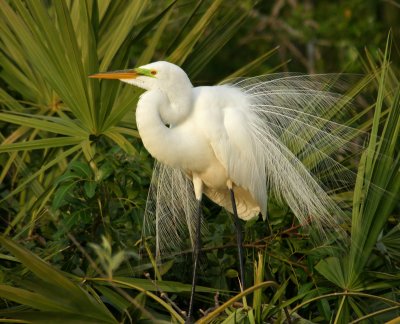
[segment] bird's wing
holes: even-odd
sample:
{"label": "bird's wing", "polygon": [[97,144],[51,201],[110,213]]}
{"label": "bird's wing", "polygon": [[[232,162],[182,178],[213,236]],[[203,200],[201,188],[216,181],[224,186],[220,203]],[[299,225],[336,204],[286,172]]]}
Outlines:
{"label": "bird's wing", "polygon": [[[340,94],[343,82],[331,75],[277,75],[239,80],[231,84],[249,98],[250,104],[247,108],[252,112],[247,114],[246,126],[239,121],[235,123],[228,121],[227,133],[229,138],[235,138],[234,142],[238,143],[241,139],[235,135],[243,134],[242,130],[235,134],[235,130],[245,127],[251,130],[250,134],[252,150],[256,155],[257,167],[264,166],[269,191],[273,192],[275,197],[286,202],[303,225],[311,219],[322,229],[325,224],[335,226],[337,220],[343,213],[326,191],[346,188],[354,182],[356,175],[337,161],[341,156],[340,152],[346,150],[362,152],[363,147],[362,142],[356,142],[366,134],[346,125],[346,113],[351,112],[348,99]],[[230,169],[239,170],[235,165],[231,165]]]}
{"label": "bird's wing", "polygon": [[307,169],[324,183],[332,191],[352,185],[355,179],[353,174],[338,161],[345,150],[357,155],[364,151],[367,134],[349,125],[356,112],[350,101],[343,93],[351,83],[359,80],[359,76],[353,75],[323,74],[318,75],[274,74],[266,76],[244,79],[234,83],[234,87],[238,87],[252,100],[251,109],[263,124],[264,129],[268,127],[273,135],[298,158]]}
{"label": "bird's wing", "polygon": [[[197,206],[197,202],[194,194],[193,185],[190,179],[179,169],[170,167],[162,163],[155,161],[154,167],[145,210],[143,232],[144,236],[152,235],[156,235],[156,247],[157,255],[167,252],[172,252],[177,248],[181,248],[184,240],[189,236],[192,246],[194,241],[195,225]],[[206,229],[203,223],[202,228],[202,233]]]}
{"label": "bird's wing", "polygon": [[[235,201],[239,204],[238,209],[239,216],[246,220],[260,213],[266,217],[267,202],[266,195],[266,176],[258,145],[256,136],[250,129],[251,112],[243,109],[233,97],[237,96],[236,90],[221,88],[222,96],[229,98],[225,106],[222,110],[221,119],[208,122],[208,127],[202,127],[217,158],[226,169],[229,178],[233,181],[235,185],[242,188],[237,189],[238,194],[244,189],[250,194],[252,199],[246,201],[245,197],[248,193],[244,193],[243,197],[237,196]],[[220,201],[218,202],[230,210],[229,192],[224,192],[220,198],[226,202]],[[240,199],[243,198],[242,206],[240,206]],[[259,208],[254,208],[256,203]],[[239,209],[242,209],[242,216]]]}

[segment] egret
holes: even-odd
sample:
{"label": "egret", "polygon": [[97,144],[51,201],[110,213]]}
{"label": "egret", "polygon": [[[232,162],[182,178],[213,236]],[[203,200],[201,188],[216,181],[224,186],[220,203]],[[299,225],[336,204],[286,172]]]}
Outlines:
{"label": "egret", "polygon": [[153,215],[157,234],[157,250],[179,241],[182,228],[187,227],[192,241],[194,257],[192,289],[187,318],[192,317],[202,222],[201,203],[203,194],[233,214],[237,235],[238,252],[240,267],[240,283],[243,290],[244,280],[242,237],[239,220],[248,220],[261,214],[265,220],[267,213],[267,193],[273,194],[274,198],[287,204],[302,225],[312,221],[323,233],[325,227],[335,227],[343,215],[343,211],[327,192],[328,187],[342,187],[352,176],[347,169],[330,156],[340,149],[351,148],[350,143],[358,132],[354,129],[331,120],[344,97],[325,87],[332,79],[327,75],[304,76],[287,74],[241,79],[226,84],[194,87],[186,73],[179,66],[161,60],[133,69],[99,73],[89,76],[93,78],[117,79],[145,90],[138,101],[136,109],[136,123],[145,148],[158,162],[155,167],[146,213]]}

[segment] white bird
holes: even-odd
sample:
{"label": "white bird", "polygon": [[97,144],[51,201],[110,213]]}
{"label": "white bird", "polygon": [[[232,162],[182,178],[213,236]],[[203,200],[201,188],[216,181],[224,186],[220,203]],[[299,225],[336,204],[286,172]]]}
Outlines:
{"label": "white bird", "polygon": [[[182,231],[187,226],[195,247],[193,286],[195,282],[201,218],[200,205],[202,193],[232,213],[236,206],[238,218],[248,220],[260,214],[265,218],[267,214],[267,191],[288,205],[301,224],[311,221],[322,231],[325,226],[334,227],[342,217],[343,211],[327,193],[327,185],[333,188],[343,187],[353,176],[348,170],[329,156],[340,149],[351,148],[351,140],[358,135],[358,131],[330,120],[338,112],[339,102],[346,99],[325,87],[332,81],[330,76],[276,75],[238,80],[230,84],[194,87],[187,75],[179,66],[166,62],[154,62],[135,69],[94,74],[91,78],[117,79],[146,90],[139,99],[136,110],[136,122],[144,147],[160,163],[156,164],[147,210],[155,219],[158,251],[179,241]],[[241,244],[240,228],[237,226],[239,250],[241,254]],[[241,281],[243,286],[243,265],[240,261]],[[193,288],[189,310],[189,318],[192,311]],[[323,175],[318,180],[317,174]]]}

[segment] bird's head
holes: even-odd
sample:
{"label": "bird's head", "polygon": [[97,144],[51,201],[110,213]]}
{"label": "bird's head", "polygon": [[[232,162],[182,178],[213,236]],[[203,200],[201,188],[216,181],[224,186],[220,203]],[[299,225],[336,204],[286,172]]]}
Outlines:
{"label": "bird's head", "polygon": [[132,69],[99,73],[89,76],[90,78],[111,79],[119,79],[120,81],[128,83],[146,90],[153,90],[157,89],[163,91],[169,92],[174,90],[179,91],[179,88],[183,87],[192,86],[186,73],[181,68],[174,64],[164,61],[158,61]]}

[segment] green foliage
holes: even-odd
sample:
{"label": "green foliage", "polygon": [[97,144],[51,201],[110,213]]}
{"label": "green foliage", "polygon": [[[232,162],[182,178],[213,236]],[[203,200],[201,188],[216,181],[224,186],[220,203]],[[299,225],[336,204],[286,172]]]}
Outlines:
{"label": "green foliage", "polygon": [[48,320],[63,323],[118,323],[110,312],[100,300],[99,296],[95,295],[91,295],[77,284],[72,282],[56,269],[49,265],[27,250],[19,246],[10,240],[0,238],[1,244],[14,255],[30,270],[36,275],[37,280],[30,280],[26,283],[27,289],[18,288],[7,285],[0,285],[0,294],[2,298],[5,298],[41,311],[39,315],[34,312],[17,310],[7,312],[7,317],[25,320],[32,322],[39,323]]}
{"label": "green foliage", "polygon": [[[367,266],[374,271],[378,271],[371,262],[372,253],[378,239],[384,229],[400,195],[400,179],[399,175],[400,163],[398,148],[400,126],[400,87],[398,79],[392,79],[391,72],[389,65],[390,39],[382,59],[380,72],[373,67],[377,80],[378,92],[369,145],[362,157],[358,167],[357,181],[354,191],[350,249],[346,255],[341,259],[334,257],[320,261],[316,268],[323,276],[337,286],[346,291],[368,291],[385,287],[389,284],[389,279],[384,283],[377,283],[365,270]],[[335,322],[347,323],[351,317],[351,311],[366,313],[363,303],[358,300],[344,295],[341,302],[342,306],[337,313]],[[394,288],[399,283],[398,279],[393,278],[392,284]],[[388,111],[388,116],[384,120],[383,115],[384,110]],[[389,272],[395,271],[396,267],[389,267]],[[384,249],[383,243],[380,248]]]}
{"label": "green foliage", "polygon": [[[208,201],[203,211],[209,224],[209,235],[204,238],[203,259],[196,295],[196,307],[207,311],[199,323],[243,323],[290,322],[325,322],[344,323],[361,321],[380,322],[399,317],[400,257],[399,251],[400,237],[398,202],[400,187],[399,167],[400,95],[396,49],[392,56],[390,37],[384,53],[378,51],[387,32],[384,20],[378,22],[378,16],[392,17],[389,1],[378,14],[373,1],[353,1],[336,4],[326,2],[202,1],[133,1],[87,0],[31,1],[0,1],[0,142],[0,226],[2,231],[0,261],[0,321],[17,322],[97,323],[104,322],[135,323],[183,323],[191,286],[191,250],[180,251],[156,263],[151,248],[152,238],[142,238],[142,217],[151,175],[152,160],[141,145],[135,123],[134,108],[141,91],[118,82],[89,79],[91,73],[141,65],[154,60],[165,59],[181,64],[195,83],[272,71],[278,67],[339,72],[353,60],[352,70],[364,69],[368,76],[350,89],[349,98],[359,101],[361,108],[347,123],[371,132],[369,145],[358,165],[351,157],[345,161],[358,175],[354,191],[334,197],[353,204],[349,241],[328,240],[321,246],[311,244],[313,233],[301,229],[288,209],[270,201],[268,222],[250,221],[245,227],[246,269],[246,291],[239,294],[234,228],[229,215]],[[362,55],[358,53],[367,43],[371,50]],[[288,66],[288,54],[296,59]],[[331,111],[332,115],[341,111],[339,106]],[[393,25],[395,38],[399,20]]]}

